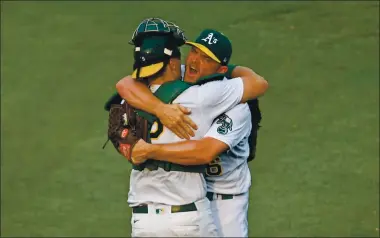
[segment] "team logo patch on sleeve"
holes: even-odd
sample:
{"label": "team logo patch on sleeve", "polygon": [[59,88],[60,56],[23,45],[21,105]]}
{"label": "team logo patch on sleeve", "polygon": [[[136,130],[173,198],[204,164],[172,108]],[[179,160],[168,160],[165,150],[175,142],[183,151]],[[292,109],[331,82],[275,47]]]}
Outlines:
{"label": "team logo patch on sleeve", "polygon": [[217,118],[217,124],[222,124],[217,128],[217,132],[220,134],[225,135],[230,131],[232,131],[233,122],[231,118],[230,118],[225,114],[223,114]]}

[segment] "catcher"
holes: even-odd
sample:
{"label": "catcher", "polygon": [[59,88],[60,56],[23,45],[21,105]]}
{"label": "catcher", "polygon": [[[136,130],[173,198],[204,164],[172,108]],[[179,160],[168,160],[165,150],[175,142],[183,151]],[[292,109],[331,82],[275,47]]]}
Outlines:
{"label": "catcher", "polygon": [[[108,139],[102,148],[104,148],[109,140],[110,140],[118,152],[131,161],[131,151],[136,142],[141,138],[145,141],[149,142],[148,131],[157,118],[149,114],[139,111],[140,115],[136,114],[136,109],[131,106],[122,99],[117,92],[105,103],[105,110],[109,111],[108,135]],[[183,45],[186,39],[183,31],[176,24],[157,18],[148,18],[141,22],[133,34],[129,44],[136,45],[142,42],[144,37],[155,36],[161,36],[170,39],[170,44],[177,46]],[[167,104],[161,103],[161,107],[155,113],[160,121],[174,133],[179,137],[188,139],[195,134],[192,129],[197,129],[197,125],[185,114],[190,114],[190,110],[180,105]],[[176,47],[172,58],[180,58],[180,52]],[[137,68],[136,73],[140,73],[139,60],[135,61],[134,69]],[[138,51],[136,51],[134,56],[136,57]],[[150,124],[148,123],[147,119],[149,120]]]}

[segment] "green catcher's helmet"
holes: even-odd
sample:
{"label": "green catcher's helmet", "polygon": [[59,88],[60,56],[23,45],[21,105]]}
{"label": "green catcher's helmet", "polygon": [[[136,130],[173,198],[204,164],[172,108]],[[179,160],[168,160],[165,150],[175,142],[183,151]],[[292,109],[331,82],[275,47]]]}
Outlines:
{"label": "green catcher's helmet", "polygon": [[148,37],[143,37],[139,43],[139,45],[135,46],[134,58],[135,60],[133,68],[132,78],[139,79],[143,79],[148,77],[152,77],[162,72],[168,63],[171,58],[176,58],[180,59],[181,55],[179,48],[176,43],[172,36],[168,35],[153,35]]}
{"label": "green catcher's helmet", "polygon": [[178,46],[182,46],[186,41],[187,39],[185,35],[184,36],[184,31],[177,26],[177,25],[172,22],[166,21],[162,19],[158,18],[147,18],[140,23],[134,32],[130,41],[129,40],[129,44],[134,45],[138,45],[142,38],[152,35],[168,35],[172,34]]}

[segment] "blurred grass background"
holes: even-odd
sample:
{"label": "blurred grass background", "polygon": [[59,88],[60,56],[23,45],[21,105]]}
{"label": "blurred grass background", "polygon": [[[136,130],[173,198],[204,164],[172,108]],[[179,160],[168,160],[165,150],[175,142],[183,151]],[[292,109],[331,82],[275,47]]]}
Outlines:
{"label": "blurred grass background", "polygon": [[260,2],[224,1],[196,2],[174,1],[163,2],[101,1],[1,1],[1,236],[56,237],[60,236],[91,237],[130,236],[130,210],[126,202],[130,167],[128,163],[115,153],[111,145],[101,150],[106,137],[107,114],[103,109],[104,102],[115,90],[115,83],[132,69],[132,47],[127,44],[138,23],[146,17],[160,17],[173,21],[185,30],[191,40],[205,27],[216,28],[229,36],[233,44],[232,63],[251,67],[270,81],[270,90],[261,100],[263,120],[259,136],[257,160],[249,164],[253,175],[249,211],[250,237],[344,236],[379,237],[379,1],[318,2]]}

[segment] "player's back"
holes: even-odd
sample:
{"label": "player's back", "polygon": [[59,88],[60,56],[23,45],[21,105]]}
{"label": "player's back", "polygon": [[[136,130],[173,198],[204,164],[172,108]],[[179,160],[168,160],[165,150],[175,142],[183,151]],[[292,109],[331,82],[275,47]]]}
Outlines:
{"label": "player's back", "polygon": [[[130,185],[130,191],[128,201],[133,206],[150,202],[177,205],[185,204],[193,202],[206,197],[206,182],[202,173],[181,172],[173,171],[168,172],[159,167],[157,170],[151,171],[145,170],[141,171],[133,170],[131,174]],[[190,117],[198,126],[198,130],[195,131],[195,136],[191,139],[201,139],[207,132],[215,118],[222,113],[228,110],[240,102],[243,89],[242,81],[238,78],[233,81],[229,80],[210,82],[200,86],[192,86],[176,98],[172,103],[178,103],[192,110],[191,111]],[[152,127],[151,132],[151,139],[153,144],[171,143],[181,141],[181,139],[161,124],[156,122]],[[152,91],[157,90],[158,86],[153,86]]]}

